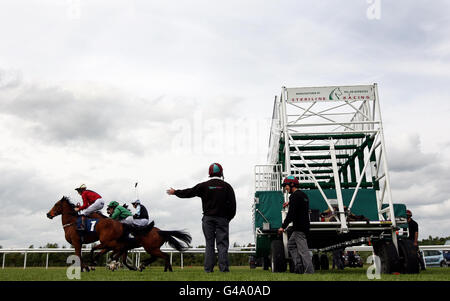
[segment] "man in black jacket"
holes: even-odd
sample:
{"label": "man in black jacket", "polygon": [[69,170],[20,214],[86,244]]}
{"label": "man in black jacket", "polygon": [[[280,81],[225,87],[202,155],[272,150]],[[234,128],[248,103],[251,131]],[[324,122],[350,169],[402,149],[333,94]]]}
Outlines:
{"label": "man in black jacket", "polygon": [[[293,176],[288,176],[283,182],[283,186],[286,192],[290,193],[289,202],[289,211],[282,225],[278,230],[279,234],[282,234],[292,221],[293,223],[293,232],[290,237],[288,243],[288,248],[295,266],[295,272],[301,274],[306,273],[310,274],[314,273],[311,254],[310,253],[307,242],[307,236],[310,230],[309,211],[309,200],[306,194],[299,189],[299,182],[297,178]],[[286,203],[283,207],[286,207]]]}
{"label": "man in black jacket", "polygon": [[407,219],[408,225],[408,234],[409,232],[408,239],[412,241],[413,241],[414,247],[416,248],[418,256],[420,267],[421,265],[421,270],[426,270],[425,265],[422,254],[420,251],[418,243],[418,232],[419,230],[417,222],[412,219],[412,213],[410,210],[406,210]]}
{"label": "man in black jacket", "polygon": [[234,191],[230,184],[226,183],[223,179],[223,170],[220,164],[214,163],[209,166],[209,180],[198,184],[192,188],[181,190],[177,190],[170,188],[166,193],[182,198],[200,197],[202,201],[203,216],[202,221],[202,227],[206,242],[204,268],[206,272],[213,272],[215,264],[215,242],[218,250],[218,256],[219,268],[221,272],[229,272],[228,250],[229,246],[229,223],[234,217],[236,213],[236,203]]}

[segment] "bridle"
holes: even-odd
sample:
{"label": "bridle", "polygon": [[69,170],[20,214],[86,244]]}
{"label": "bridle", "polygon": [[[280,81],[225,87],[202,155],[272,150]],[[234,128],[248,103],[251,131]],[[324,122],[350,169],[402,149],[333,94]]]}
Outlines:
{"label": "bridle", "polygon": [[63,229],[64,228],[71,226],[75,224],[73,221],[72,223],[66,224],[63,225]]}

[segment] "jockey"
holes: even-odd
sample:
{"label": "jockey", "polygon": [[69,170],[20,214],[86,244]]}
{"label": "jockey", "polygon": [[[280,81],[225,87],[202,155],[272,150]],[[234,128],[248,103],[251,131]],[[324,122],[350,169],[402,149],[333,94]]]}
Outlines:
{"label": "jockey", "polygon": [[120,221],[122,223],[129,224],[129,225],[133,224],[133,217],[131,211],[124,207],[119,205],[119,203],[115,201],[111,201],[108,206],[108,211],[112,213],[111,214],[110,216],[112,219]]}
{"label": "jockey", "polygon": [[85,184],[82,184],[81,186],[75,189],[81,196],[83,201],[83,205],[75,209],[82,217],[82,222],[79,230],[84,230],[85,226],[85,217],[95,212],[99,211],[99,212],[103,209],[104,205],[104,201],[101,196],[97,193],[93,191],[87,189]]}
{"label": "jockey", "polygon": [[136,210],[136,212],[133,217],[134,221],[133,222],[134,225],[142,227],[148,225],[149,221],[149,217],[147,209],[141,204],[140,200],[137,200],[131,203]]}

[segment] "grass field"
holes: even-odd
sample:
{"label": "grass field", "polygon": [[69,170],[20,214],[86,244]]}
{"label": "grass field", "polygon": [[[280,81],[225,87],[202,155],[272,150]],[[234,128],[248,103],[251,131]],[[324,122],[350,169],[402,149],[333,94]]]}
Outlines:
{"label": "grass field", "polygon": [[[230,273],[224,273],[216,272],[209,274],[205,274],[202,267],[186,267],[182,269],[179,267],[175,267],[172,273],[164,273],[162,267],[152,267],[141,272],[135,272],[122,269],[114,272],[107,270],[103,267],[98,267],[95,271],[81,273],[81,280],[84,281],[450,281],[450,268],[430,268],[416,275],[388,275],[382,274],[380,280],[368,280],[366,275],[367,267],[361,268],[347,268],[342,271],[331,270],[327,271],[319,271],[312,275],[302,275],[287,273],[272,273],[259,268],[251,270],[249,267],[232,267]],[[46,270],[45,268],[6,268],[0,270],[0,281],[69,281],[66,276],[66,268],[50,268]]]}

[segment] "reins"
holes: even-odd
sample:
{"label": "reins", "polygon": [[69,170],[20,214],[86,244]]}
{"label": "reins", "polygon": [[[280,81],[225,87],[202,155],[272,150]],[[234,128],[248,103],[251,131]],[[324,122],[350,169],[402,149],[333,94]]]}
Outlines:
{"label": "reins", "polygon": [[[64,200],[68,206],[72,209],[71,212],[65,214],[70,215],[76,217],[77,215],[75,211],[74,212],[73,207],[72,205],[67,198],[65,199]],[[73,225],[76,224],[76,220],[75,222],[68,223],[63,225],[64,230],[65,228]],[[64,213],[63,214],[64,216]]]}
{"label": "reins", "polygon": [[73,223],[70,223],[63,225],[63,228],[65,228],[75,224],[75,222],[71,222]]}

